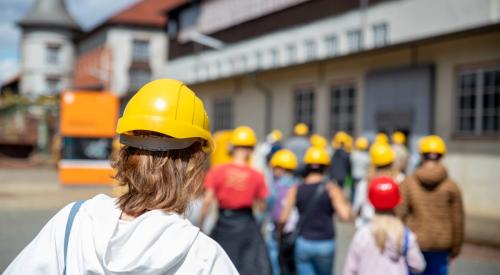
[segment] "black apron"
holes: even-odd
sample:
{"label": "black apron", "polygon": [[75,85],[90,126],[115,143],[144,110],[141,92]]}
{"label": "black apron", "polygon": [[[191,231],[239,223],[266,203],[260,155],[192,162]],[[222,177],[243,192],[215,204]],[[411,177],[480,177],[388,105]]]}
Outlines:
{"label": "black apron", "polygon": [[261,235],[250,208],[245,208],[236,210],[220,209],[218,220],[212,232],[211,237],[218,242],[228,255],[238,271],[243,275],[252,275],[256,274],[268,275],[272,275],[272,269],[266,245]]}

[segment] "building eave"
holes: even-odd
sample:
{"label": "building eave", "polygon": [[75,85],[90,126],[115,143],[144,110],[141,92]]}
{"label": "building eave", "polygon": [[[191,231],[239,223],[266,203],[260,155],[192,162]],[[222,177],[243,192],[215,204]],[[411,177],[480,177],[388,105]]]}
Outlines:
{"label": "building eave", "polygon": [[415,48],[442,42],[455,40],[467,37],[489,34],[490,33],[500,32],[500,23],[493,23],[460,30],[444,34],[436,35],[389,45],[350,53],[342,55],[328,57],[284,66],[280,67],[259,69],[242,73],[238,73],[214,79],[207,79],[203,81],[196,81],[188,84],[203,84],[213,82],[226,80],[247,75],[251,75],[274,72],[282,70],[298,68],[302,66],[314,65],[328,62],[345,60],[354,58],[386,53],[401,50]]}

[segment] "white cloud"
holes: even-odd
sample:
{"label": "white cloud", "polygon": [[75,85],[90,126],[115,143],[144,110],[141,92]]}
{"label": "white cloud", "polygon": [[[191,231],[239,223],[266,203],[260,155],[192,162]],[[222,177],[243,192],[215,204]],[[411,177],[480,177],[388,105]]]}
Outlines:
{"label": "white cloud", "polygon": [[13,58],[5,58],[7,59],[0,60],[0,83],[4,83],[4,82],[12,77],[17,73],[19,69],[19,65],[17,60]]}

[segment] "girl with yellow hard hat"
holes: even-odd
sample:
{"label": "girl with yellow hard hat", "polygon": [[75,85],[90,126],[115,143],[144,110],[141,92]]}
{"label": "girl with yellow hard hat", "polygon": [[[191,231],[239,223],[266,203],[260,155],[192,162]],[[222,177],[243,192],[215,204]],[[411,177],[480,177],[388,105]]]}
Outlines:
{"label": "girl with yellow hard hat", "polygon": [[159,79],[146,84],[130,99],[116,127],[122,145],[113,163],[116,173],[114,178],[128,190],[117,199],[101,194],[87,200],[70,203],[58,212],[6,270],[3,274],[119,274],[163,274],[168,273],[191,274],[205,273],[224,274],[239,274],[230,259],[218,244],[184,218],[190,202],[201,190],[208,155],[213,148],[208,117],[202,101],[182,82],[171,79]]}

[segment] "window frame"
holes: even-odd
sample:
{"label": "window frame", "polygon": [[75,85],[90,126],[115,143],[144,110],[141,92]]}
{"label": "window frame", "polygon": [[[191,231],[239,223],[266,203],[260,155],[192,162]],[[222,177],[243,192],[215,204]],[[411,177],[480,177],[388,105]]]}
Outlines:
{"label": "window frame", "polygon": [[[372,26],[373,38],[373,47],[376,48],[384,47],[388,45],[389,43],[389,27],[387,22],[382,22],[380,23],[375,24]],[[381,43],[377,43],[378,41],[377,36],[378,30],[380,30],[381,29],[385,30],[383,31],[384,35],[382,40],[381,41],[380,39]]]}
{"label": "window frame", "polygon": [[298,56],[297,45],[292,43],[286,45],[287,61],[288,64],[292,64],[297,63],[298,59]]}
{"label": "window frame", "polygon": [[337,35],[333,34],[329,35],[324,38],[325,52],[325,56],[329,57],[333,57],[338,55],[339,49],[339,39]]}
{"label": "window frame", "polygon": [[[131,56],[132,62],[149,62],[150,54],[150,41],[146,39],[133,39],[132,42],[132,49]],[[138,45],[139,44],[143,44],[143,46],[145,45],[146,54],[144,56],[140,55],[136,55],[136,45]]]}
{"label": "window frame", "polygon": [[[340,131],[344,131],[352,135],[356,135],[357,110],[359,107],[359,91],[357,83],[354,79],[343,79],[339,80],[331,81],[328,86],[328,99],[326,103],[327,104],[328,120],[328,132],[330,136],[333,136],[336,132]],[[352,128],[350,132],[348,129],[336,129],[333,127],[334,123],[333,108],[332,104],[334,95],[333,96],[333,92],[335,87],[348,87],[353,89],[354,94],[352,100],[352,107],[353,105],[352,111],[350,115],[350,123]]]}
{"label": "window frame", "polygon": [[45,60],[46,64],[53,65],[59,65],[61,61],[61,58],[60,58],[62,46],[59,44],[47,44],[46,47],[46,53]]}
{"label": "window frame", "polygon": [[[212,129],[214,132],[217,131],[232,129],[234,128],[234,98],[231,96],[225,95],[227,96],[218,96],[214,98],[212,103],[213,109],[213,118]],[[222,113],[217,112],[220,110],[219,104],[221,104],[225,107],[222,108]]]}
{"label": "window frame", "polygon": [[[137,66],[133,66],[129,68],[128,73],[129,89],[131,92],[135,92],[136,91],[145,84],[152,80],[152,72],[150,68],[148,67]],[[133,80],[132,82],[133,77],[132,76],[134,71],[138,71],[147,72],[149,75],[149,79],[143,83],[134,84]]]}
{"label": "window frame", "polygon": [[[61,86],[62,78],[58,76],[47,76],[46,78],[45,76],[45,81],[48,93],[52,95],[55,95],[60,93],[61,91]],[[55,88],[56,89],[51,89],[52,85],[49,85],[50,82],[56,83]]]}
{"label": "window frame", "polygon": [[305,61],[309,61],[316,60],[318,57],[318,47],[317,43],[315,39],[308,39],[304,41],[304,59]]}
{"label": "window frame", "polygon": [[[347,32],[347,41],[348,51],[349,53],[353,53],[357,52],[362,51],[363,47],[362,37],[363,33],[361,29],[352,29]],[[352,44],[352,37],[354,34],[358,34],[358,40],[357,47],[355,48],[351,47],[355,44]]]}
{"label": "window frame", "polygon": [[[482,127],[483,111],[484,106],[482,104],[484,92],[483,81],[477,81],[484,79],[484,72],[489,71],[496,70],[500,71],[500,59],[489,61],[456,65],[453,72],[453,80],[454,82],[453,87],[452,112],[451,116],[453,121],[452,123],[453,127],[452,131],[451,138],[455,140],[471,140],[500,141],[500,129],[497,131],[487,132],[486,133]],[[476,79],[476,91],[480,90],[479,94],[475,93],[476,101],[475,105],[478,107],[475,111],[474,118],[475,123],[479,123],[479,125],[474,125],[474,129],[469,133],[460,131],[460,98],[461,94],[460,87],[460,77],[466,72],[474,72]],[[479,73],[482,77],[477,77]]]}
{"label": "window frame", "polygon": [[[303,123],[307,124],[311,132],[313,132],[315,128],[316,110],[316,100],[317,98],[315,86],[312,84],[304,84],[300,85],[293,86],[292,112],[292,128],[298,123]],[[305,93],[309,92],[312,94],[310,110],[310,115],[307,115],[310,117],[310,121],[306,121],[300,117],[298,113],[296,100],[299,93]]]}

